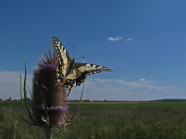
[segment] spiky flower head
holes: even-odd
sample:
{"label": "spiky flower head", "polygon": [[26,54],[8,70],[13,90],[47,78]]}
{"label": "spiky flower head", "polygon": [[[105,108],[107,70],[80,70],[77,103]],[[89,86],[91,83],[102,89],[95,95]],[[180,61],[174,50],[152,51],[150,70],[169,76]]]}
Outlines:
{"label": "spiky flower head", "polygon": [[34,71],[33,81],[32,100],[30,104],[30,105],[32,109],[32,114],[34,118],[35,123],[39,126],[42,127],[46,126],[46,107],[47,109],[49,120],[49,126],[52,127],[60,127],[64,125],[65,123],[65,116],[67,113],[69,107],[67,105],[67,99],[66,94],[68,90],[67,90],[63,87],[63,83],[58,82],[57,70],[58,60],[56,54],[49,49],[48,55],[46,51],[45,57],[44,55],[38,62],[38,66]]}

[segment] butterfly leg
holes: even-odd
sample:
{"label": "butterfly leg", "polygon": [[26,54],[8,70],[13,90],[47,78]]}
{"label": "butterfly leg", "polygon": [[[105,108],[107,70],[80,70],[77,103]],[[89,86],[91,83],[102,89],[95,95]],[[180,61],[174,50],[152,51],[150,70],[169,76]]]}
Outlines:
{"label": "butterfly leg", "polygon": [[69,89],[69,93],[66,95],[69,96],[71,89],[70,87]]}

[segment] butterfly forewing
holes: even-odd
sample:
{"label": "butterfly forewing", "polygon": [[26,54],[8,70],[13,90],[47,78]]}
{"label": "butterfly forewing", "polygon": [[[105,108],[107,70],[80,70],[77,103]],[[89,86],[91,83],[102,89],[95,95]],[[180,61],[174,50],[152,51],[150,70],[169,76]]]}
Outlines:
{"label": "butterfly forewing", "polygon": [[54,39],[52,41],[55,49],[56,49],[58,60],[59,58],[59,65],[61,65],[62,69],[63,76],[64,75],[66,75],[67,71],[69,68],[70,60],[70,56],[68,52],[64,46],[57,38],[53,37]]}

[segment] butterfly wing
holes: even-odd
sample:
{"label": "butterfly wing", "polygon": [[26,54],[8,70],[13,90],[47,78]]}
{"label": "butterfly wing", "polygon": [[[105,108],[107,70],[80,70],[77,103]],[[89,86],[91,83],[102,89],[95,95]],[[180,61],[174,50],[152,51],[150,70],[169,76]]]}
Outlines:
{"label": "butterfly wing", "polygon": [[65,77],[69,75],[69,73],[71,73],[72,68],[70,64],[71,63],[71,59],[69,54],[65,47],[64,46],[56,37],[52,37],[53,39],[52,41],[55,49],[56,49],[57,56],[59,61],[58,69],[57,70],[58,82],[63,82],[61,81],[66,80],[64,84],[64,86],[69,88],[69,93],[71,89],[74,86],[75,82],[75,80],[68,79]]}
{"label": "butterfly wing", "polygon": [[59,66],[58,70],[60,70],[60,68],[63,75],[64,76],[66,76],[68,73],[69,68],[70,70],[70,64],[71,60],[70,56],[68,52],[64,46],[57,38],[53,37],[51,37],[55,39],[52,40],[55,50],[56,48],[57,55],[59,62]]}
{"label": "butterfly wing", "polygon": [[112,70],[108,68],[103,66],[86,63],[75,63],[71,64],[71,59],[69,54],[66,49],[63,45],[57,38],[53,37],[51,38],[55,38],[52,41],[57,53],[58,61],[59,59],[58,74],[59,82],[63,82],[62,81],[64,78],[66,81],[64,85],[65,86],[69,88],[70,91],[74,85],[76,81],[76,87],[77,85],[80,86],[85,80],[87,75],[95,74],[96,73],[94,72],[99,73],[103,71],[109,72],[113,72]]}
{"label": "butterfly wing", "polygon": [[87,75],[89,75],[102,72],[103,71],[109,72],[113,72],[112,70],[106,67],[98,65],[86,63],[75,63],[75,68],[73,70],[73,74],[70,75],[72,76],[69,76],[66,78],[71,77],[72,77],[76,79],[76,87],[77,85],[80,86],[85,80]]}

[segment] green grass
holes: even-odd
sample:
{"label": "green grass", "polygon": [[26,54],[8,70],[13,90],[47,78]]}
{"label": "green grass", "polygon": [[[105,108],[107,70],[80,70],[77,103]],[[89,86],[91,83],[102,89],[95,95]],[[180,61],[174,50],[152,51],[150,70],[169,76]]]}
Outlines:
{"label": "green grass", "polygon": [[[73,120],[73,124],[66,126],[69,132],[61,131],[57,133],[53,130],[53,139],[92,139],[124,139],[122,138],[130,139],[134,139],[138,138],[143,139],[145,138],[150,139],[186,139],[186,102],[164,102],[162,103],[149,103],[127,104],[82,104],[80,107],[78,112]],[[22,108],[20,102],[0,102],[0,136],[4,139],[9,139],[13,138],[14,131],[13,124],[9,117],[9,116],[13,119],[17,126],[18,130],[18,134],[17,138],[24,139],[40,139],[42,134],[42,129],[35,127],[31,126],[25,122],[15,113],[16,111],[24,117],[26,117]],[[76,110],[77,104],[69,104],[70,108],[68,118],[72,116]]]}
{"label": "green grass", "polygon": [[[90,107],[99,108],[97,107],[102,108],[113,108],[130,107],[186,107],[186,102],[167,102],[151,103],[139,103],[123,104],[104,104],[104,101],[103,104],[92,104],[92,103],[91,101],[89,105],[88,103],[86,104],[81,104],[81,107]],[[22,105],[21,101],[0,101],[0,106],[2,107],[6,106],[4,107],[9,107],[14,108],[21,107]],[[70,107],[76,107],[79,105],[77,104],[69,104]]]}
{"label": "green grass", "polygon": [[[103,108],[115,108],[130,107],[186,107],[186,102],[168,102],[152,103],[139,103],[123,104],[103,104],[105,103],[101,104],[91,104],[91,101],[90,104],[81,104],[81,107],[88,107]],[[69,104],[69,106],[73,107],[77,107],[78,104]]]}

